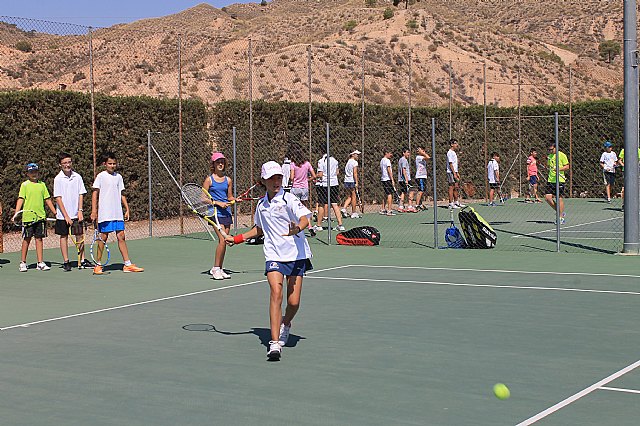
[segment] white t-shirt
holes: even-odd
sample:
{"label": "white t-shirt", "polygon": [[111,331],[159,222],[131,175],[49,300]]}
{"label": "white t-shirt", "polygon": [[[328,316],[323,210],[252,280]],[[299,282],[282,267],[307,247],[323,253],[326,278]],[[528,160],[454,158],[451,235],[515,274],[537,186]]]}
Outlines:
{"label": "white t-shirt", "polygon": [[403,169],[406,173],[407,178],[410,182],[411,179],[409,163],[408,159],[403,156],[399,159],[398,164],[398,181],[400,182],[404,182],[405,180],[405,176],[403,172]]}
{"label": "white t-shirt", "polygon": [[[338,169],[338,162],[332,155],[329,159],[329,186],[336,186],[339,184],[337,175]],[[318,162],[318,171],[322,171],[323,175],[319,184],[326,187],[327,185],[327,171],[326,173],[327,164],[326,153]]]}
{"label": "white t-shirt", "polygon": [[124,217],[122,208],[121,193],[125,188],[122,177],[119,173],[111,174],[105,170],[98,174],[93,184],[93,189],[99,189],[98,200],[98,223],[116,220],[123,221]]}
{"label": "white t-shirt", "polygon": [[490,160],[487,166],[488,179],[489,183],[495,183],[497,182],[496,177],[496,172],[499,172],[499,164],[495,159],[491,159],[493,160]]}
{"label": "white t-shirt", "polygon": [[296,196],[286,193],[282,189],[269,201],[266,195],[258,202],[254,219],[255,224],[264,232],[264,242],[263,249],[266,261],[280,261],[285,262],[311,258],[312,254],[303,230],[295,236],[282,236],[289,232],[289,226],[291,222],[298,223],[303,216],[311,218],[311,211],[303,205]]}
{"label": "white t-shirt", "polygon": [[285,159],[282,165],[283,176],[282,185],[285,188],[290,188],[291,186],[292,181],[291,176],[291,161],[287,159]]}
{"label": "white t-shirt", "polygon": [[380,163],[381,171],[381,181],[390,181],[391,179],[388,172],[388,168],[391,167],[391,162],[389,158],[383,157]]}
{"label": "white t-shirt", "polygon": [[[54,198],[61,197],[62,202],[70,218],[74,219],[78,218],[79,196],[87,193],[82,177],[74,171],[72,171],[70,176],[66,176],[66,174],[61,170],[54,179]],[[61,211],[58,205],[56,203],[56,219],[64,220],[64,216]]]}
{"label": "white t-shirt", "polygon": [[415,160],[416,166],[416,179],[421,178],[426,178],[428,177],[427,172],[427,165],[425,156],[417,155]]}
{"label": "white t-shirt", "polygon": [[[447,153],[447,167],[446,169],[447,173],[457,173],[458,171],[458,158],[456,153],[454,150],[450,149]],[[451,169],[451,165],[453,166],[453,170]]]}
{"label": "white t-shirt", "polygon": [[611,172],[615,172],[615,164],[618,160],[617,156],[615,152],[611,151],[612,152],[603,152],[601,156],[600,161],[602,163],[604,163],[605,167],[604,171]]}
{"label": "white t-shirt", "polygon": [[347,163],[345,167],[345,175],[344,182],[347,183],[353,183],[355,182],[353,172],[354,168],[358,167],[358,163],[355,159],[351,158],[347,161]]}

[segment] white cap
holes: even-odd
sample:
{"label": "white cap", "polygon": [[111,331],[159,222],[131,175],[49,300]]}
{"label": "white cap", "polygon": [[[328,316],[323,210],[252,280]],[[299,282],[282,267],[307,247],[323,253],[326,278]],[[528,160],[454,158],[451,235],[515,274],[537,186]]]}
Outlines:
{"label": "white cap", "polygon": [[358,150],[356,150],[352,152],[351,151],[350,155],[358,154],[358,155],[362,153]]}
{"label": "white cap", "polygon": [[275,175],[283,175],[283,173],[281,165],[274,161],[268,161],[262,165],[261,172],[261,178],[268,179]]}

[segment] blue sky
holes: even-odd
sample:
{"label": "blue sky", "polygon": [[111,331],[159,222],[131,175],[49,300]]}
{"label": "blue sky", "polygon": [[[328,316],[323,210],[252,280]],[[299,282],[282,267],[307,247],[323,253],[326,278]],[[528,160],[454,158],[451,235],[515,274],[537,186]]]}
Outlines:
{"label": "blue sky", "polygon": [[0,15],[15,17],[38,19],[97,27],[107,27],[117,23],[124,23],[146,18],[163,16],[175,13],[201,3],[207,3],[218,8],[235,3],[250,3],[246,0],[110,0],[0,0]]}

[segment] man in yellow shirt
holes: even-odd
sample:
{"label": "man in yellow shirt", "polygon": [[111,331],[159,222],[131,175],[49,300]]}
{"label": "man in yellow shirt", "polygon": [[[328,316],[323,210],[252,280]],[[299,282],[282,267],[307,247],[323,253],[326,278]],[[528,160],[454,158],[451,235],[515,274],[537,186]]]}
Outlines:
{"label": "man in yellow shirt", "polygon": [[[547,158],[548,172],[548,177],[545,192],[545,198],[547,202],[555,211],[556,209],[556,202],[555,198],[556,192],[556,182],[558,183],[559,189],[559,197],[557,201],[559,207],[560,217],[560,224],[565,224],[565,217],[563,196],[566,182],[565,171],[569,170],[570,167],[567,155],[560,151],[556,154],[555,141],[551,141],[548,146],[549,153]],[[559,176],[556,178],[556,157],[558,160]]]}

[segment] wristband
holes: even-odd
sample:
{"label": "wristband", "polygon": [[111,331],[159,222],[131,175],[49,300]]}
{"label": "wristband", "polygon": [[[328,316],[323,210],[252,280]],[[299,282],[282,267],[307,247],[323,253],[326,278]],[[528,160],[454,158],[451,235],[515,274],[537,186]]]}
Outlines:
{"label": "wristband", "polygon": [[234,244],[239,244],[244,242],[245,240],[245,238],[243,234],[239,234],[235,236],[234,235],[233,239]]}

